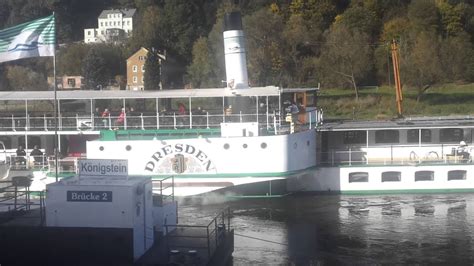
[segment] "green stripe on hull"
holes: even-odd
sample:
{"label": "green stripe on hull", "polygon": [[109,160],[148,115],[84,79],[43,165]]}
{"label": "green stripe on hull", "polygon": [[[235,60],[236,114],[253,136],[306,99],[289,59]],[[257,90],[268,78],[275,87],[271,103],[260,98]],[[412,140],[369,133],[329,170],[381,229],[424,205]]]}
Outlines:
{"label": "green stripe on hull", "polygon": [[340,194],[345,195],[369,195],[392,194],[423,194],[446,193],[470,193],[474,192],[474,188],[463,188],[459,189],[427,189],[393,190],[365,190],[341,191]]}

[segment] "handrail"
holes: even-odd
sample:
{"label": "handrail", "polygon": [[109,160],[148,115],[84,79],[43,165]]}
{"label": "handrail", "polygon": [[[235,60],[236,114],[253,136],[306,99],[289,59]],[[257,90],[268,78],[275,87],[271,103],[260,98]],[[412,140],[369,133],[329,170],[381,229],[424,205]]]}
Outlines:
{"label": "handrail", "polygon": [[326,152],[320,152],[318,156],[319,160],[317,164],[322,165],[409,165],[427,163],[435,164],[472,163],[474,155],[474,148],[466,153],[458,153],[457,144],[421,145],[396,145],[352,147],[348,149],[331,149]]}
{"label": "handrail", "polygon": [[[191,112],[185,115],[180,115],[176,113],[142,113],[134,115],[126,114],[123,120],[118,120],[119,116],[95,117],[89,113],[69,115],[59,114],[58,119],[58,131],[92,131],[122,129],[170,129],[187,128],[191,129],[196,128],[219,128],[221,123],[228,122],[240,123],[247,122],[258,122],[266,128],[271,129],[281,125],[285,121],[284,116],[280,116],[280,112],[277,110],[273,112],[255,113],[246,114],[241,112],[236,114],[204,113],[195,113]],[[53,131],[55,122],[53,117],[43,114],[36,116],[27,115],[25,116],[17,116],[13,115],[6,117],[0,117],[0,131],[14,131],[18,132],[43,131]],[[321,123],[320,110],[317,109],[306,112],[307,119],[306,123],[310,129]]]}
{"label": "handrail", "polygon": [[[232,214],[230,207],[226,207],[226,208],[219,212],[208,224],[204,225],[169,225],[165,224],[166,232],[166,237],[170,239],[174,238],[195,239],[201,239],[205,240],[205,245],[195,246],[191,247],[187,244],[186,248],[203,249],[207,251],[208,259],[212,258],[213,255],[219,246],[223,245],[224,243],[223,239],[227,233],[229,233],[231,230],[230,218]],[[190,233],[186,234],[186,229],[200,229],[204,230],[204,234],[196,236]],[[173,230],[180,228],[184,230],[175,230],[180,232],[178,234],[170,234],[170,228]],[[182,246],[170,245],[169,244],[168,251],[176,248],[180,248]]]}

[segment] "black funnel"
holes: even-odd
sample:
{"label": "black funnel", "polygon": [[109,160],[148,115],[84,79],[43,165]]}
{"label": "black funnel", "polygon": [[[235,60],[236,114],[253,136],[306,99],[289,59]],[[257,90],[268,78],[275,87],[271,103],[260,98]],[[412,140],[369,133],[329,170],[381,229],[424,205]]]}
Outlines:
{"label": "black funnel", "polygon": [[241,16],[240,12],[236,11],[228,13],[227,12],[224,16],[224,31],[237,30],[242,30],[242,23]]}

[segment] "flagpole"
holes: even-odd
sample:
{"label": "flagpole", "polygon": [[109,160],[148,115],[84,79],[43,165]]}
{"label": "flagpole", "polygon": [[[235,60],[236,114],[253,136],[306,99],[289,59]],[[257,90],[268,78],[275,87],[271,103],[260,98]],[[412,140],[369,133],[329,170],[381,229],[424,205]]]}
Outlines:
{"label": "flagpole", "polygon": [[[53,80],[54,88],[54,107],[55,127],[54,147],[55,165],[55,181],[58,182],[58,111],[57,94],[57,90],[56,69],[56,25],[54,25],[55,29],[54,45],[53,62],[53,76],[54,82]],[[54,24],[55,22],[55,12],[53,12]]]}

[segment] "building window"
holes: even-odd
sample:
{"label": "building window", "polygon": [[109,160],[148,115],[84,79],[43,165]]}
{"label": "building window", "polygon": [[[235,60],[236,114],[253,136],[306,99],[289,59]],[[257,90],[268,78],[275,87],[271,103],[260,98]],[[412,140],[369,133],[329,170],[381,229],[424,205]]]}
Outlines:
{"label": "building window", "polygon": [[455,180],[466,180],[466,170],[451,170],[453,171],[448,171],[448,181]]}
{"label": "building window", "polygon": [[91,35],[91,31],[87,31],[87,35]]}
{"label": "building window", "polygon": [[106,20],[105,25],[106,26],[108,26],[108,22]]}
{"label": "building window", "polygon": [[433,181],[434,179],[434,171],[418,171],[416,172],[415,173],[415,182],[420,181]]}
{"label": "building window", "polygon": [[143,85],[144,81],[144,77],[141,77],[141,82]]}
{"label": "building window", "polygon": [[368,172],[352,172],[354,173],[349,173],[349,183],[362,182],[368,182]]}
{"label": "building window", "polygon": [[137,76],[133,76],[133,83],[137,83],[138,81]]}
{"label": "building window", "polygon": [[386,172],[383,172],[382,175],[382,182],[397,182],[401,181],[401,172],[395,171],[390,171]]}
{"label": "building window", "polygon": [[141,66],[141,71],[144,72],[145,72],[144,65]]}
{"label": "building window", "polygon": [[138,70],[138,69],[137,65],[133,65],[132,70],[133,72],[137,72]]}
{"label": "building window", "polygon": [[343,133],[343,143],[346,144],[362,144],[366,143],[366,131],[346,131],[344,132]]}
{"label": "building window", "polygon": [[130,25],[130,20],[128,20],[127,23],[127,25]]}
{"label": "building window", "polygon": [[103,22],[100,23],[101,27],[103,27]]}
{"label": "building window", "polygon": [[457,128],[447,128],[443,129],[440,129],[440,142],[445,143],[457,143],[464,139],[464,134],[463,129]]}
{"label": "building window", "polygon": [[76,80],[73,78],[68,78],[67,81],[68,86],[71,87],[75,87],[76,83]]}
{"label": "building window", "polygon": [[379,130],[375,132],[375,143],[399,143],[399,131],[397,130]]}
{"label": "building window", "polygon": [[[419,141],[419,134],[420,130],[418,129],[409,129],[407,132],[407,142],[410,143],[418,143]],[[427,129],[421,129],[421,142],[424,143],[430,143],[431,141],[431,130]]]}

